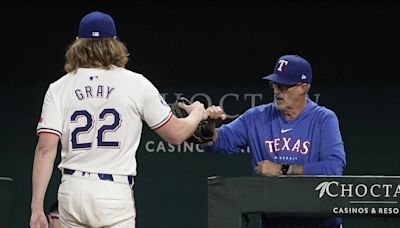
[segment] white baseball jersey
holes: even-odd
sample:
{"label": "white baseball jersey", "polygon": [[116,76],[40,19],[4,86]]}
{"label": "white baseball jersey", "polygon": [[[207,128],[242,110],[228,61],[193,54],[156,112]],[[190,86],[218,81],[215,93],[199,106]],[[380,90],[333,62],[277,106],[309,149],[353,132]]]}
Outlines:
{"label": "white baseball jersey", "polygon": [[45,132],[59,135],[62,145],[60,169],[65,168],[87,172],[123,175],[136,175],[136,152],[140,141],[142,130],[142,121],[143,119],[152,130],[158,128],[165,124],[172,116],[170,108],[153,84],[143,76],[123,68],[113,67],[109,70],[88,68],[79,68],[76,74],[69,73],[50,85],[44,99],[41,117],[37,127],[37,134]]}

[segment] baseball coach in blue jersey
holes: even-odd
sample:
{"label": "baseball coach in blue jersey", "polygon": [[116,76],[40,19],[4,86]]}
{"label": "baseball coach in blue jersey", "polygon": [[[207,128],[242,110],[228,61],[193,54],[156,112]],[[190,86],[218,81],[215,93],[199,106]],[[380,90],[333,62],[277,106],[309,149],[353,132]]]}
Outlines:
{"label": "baseball coach in blue jersey", "polygon": [[[213,141],[204,146],[207,151],[233,153],[243,148],[249,147],[255,175],[267,176],[284,175],[341,175],[346,164],[346,157],[337,116],[333,111],[318,105],[307,97],[312,80],[312,68],[308,61],[298,55],[284,55],[278,59],[272,74],[263,78],[269,82],[274,94],[274,102],[257,106],[249,109],[229,124],[225,124],[216,129],[214,124],[225,117],[223,111],[220,107],[212,106],[208,107],[210,128],[214,130]],[[308,219],[304,218],[280,219],[269,219],[263,216],[263,227],[312,227],[338,227],[341,219]]]}

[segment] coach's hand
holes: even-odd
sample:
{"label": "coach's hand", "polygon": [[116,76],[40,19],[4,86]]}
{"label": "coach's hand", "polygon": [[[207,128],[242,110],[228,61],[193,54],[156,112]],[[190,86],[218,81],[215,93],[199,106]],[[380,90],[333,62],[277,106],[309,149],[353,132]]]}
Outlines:
{"label": "coach's hand", "polygon": [[268,160],[265,160],[258,162],[256,167],[255,168],[256,173],[263,176],[273,176],[282,175],[281,168],[281,164],[275,163]]}
{"label": "coach's hand", "polygon": [[213,106],[211,106],[207,108],[208,116],[209,120],[213,121],[214,122],[222,121],[226,119],[227,117],[222,108],[219,106],[211,105]]}
{"label": "coach's hand", "polygon": [[46,216],[43,211],[32,211],[32,212],[30,220],[30,228],[48,228],[48,222]]}
{"label": "coach's hand", "polygon": [[225,113],[221,107],[213,105],[207,108],[208,116],[208,121],[207,119],[208,124],[208,128],[211,130],[212,134],[212,138],[213,138],[212,142],[209,142],[208,145],[212,145],[216,140],[218,136],[217,132],[216,131],[216,123],[220,122],[226,119],[227,117]]}

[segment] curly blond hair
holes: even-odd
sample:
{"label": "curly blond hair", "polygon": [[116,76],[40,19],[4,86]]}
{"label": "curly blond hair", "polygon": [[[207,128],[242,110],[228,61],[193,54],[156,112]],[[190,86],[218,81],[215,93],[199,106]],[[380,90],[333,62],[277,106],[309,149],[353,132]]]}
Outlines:
{"label": "curly blond hair", "polygon": [[67,49],[65,56],[66,60],[64,67],[64,70],[68,73],[72,72],[75,73],[78,68],[98,68],[109,69],[112,65],[120,67],[125,67],[128,61],[129,54],[125,45],[120,41],[116,38],[78,38],[73,42],[71,43]]}

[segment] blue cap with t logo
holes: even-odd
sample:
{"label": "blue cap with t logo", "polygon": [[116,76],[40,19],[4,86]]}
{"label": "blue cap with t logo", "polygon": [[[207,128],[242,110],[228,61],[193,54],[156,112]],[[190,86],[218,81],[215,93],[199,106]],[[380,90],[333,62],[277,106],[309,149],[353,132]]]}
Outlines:
{"label": "blue cap with t logo", "polygon": [[263,77],[263,79],[269,80],[276,83],[286,85],[294,85],[300,83],[308,83],[308,84],[312,82],[312,71],[311,64],[306,60],[298,55],[285,55],[280,57],[277,62],[274,69],[273,73],[267,76]]}

